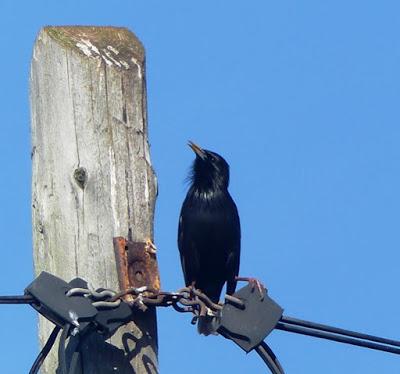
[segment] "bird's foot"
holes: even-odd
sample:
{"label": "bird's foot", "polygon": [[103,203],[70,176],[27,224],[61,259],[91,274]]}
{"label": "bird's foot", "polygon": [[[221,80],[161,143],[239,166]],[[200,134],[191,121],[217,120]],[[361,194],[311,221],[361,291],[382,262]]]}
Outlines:
{"label": "bird's foot", "polygon": [[196,298],[196,296],[195,289],[196,291],[195,282],[194,280],[189,286],[186,287],[189,289],[189,296],[191,300],[195,300]]}
{"label": "bird's foot", "polygon": [[156,246],[151,239],[147,239],[145,243],[145,250],[150,254],[156,254],[157,252],[157,248]]}
{"label": "bird's foot", "polygon": [[185,285],[187,286],[183,289],[182,289],[185,293],[185,297],[187,300],[194,301],[196,298],[196,291],[195,282],[193,281],[192,283]]}
{"label": "bird's foot", "polygon": [[266,289],[264,285],[258,279],[251,277],[242,277],[236,276],[235,279],[237,281],[246,281],[251,285],[252,291],[254,291],[256,287],[260,295],[260,299],[263,300],[264,298],[264,294]]}

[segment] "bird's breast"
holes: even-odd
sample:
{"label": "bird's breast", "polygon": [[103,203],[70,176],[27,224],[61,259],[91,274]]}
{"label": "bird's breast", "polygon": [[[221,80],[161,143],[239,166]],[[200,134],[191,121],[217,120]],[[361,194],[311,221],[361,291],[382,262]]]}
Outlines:
{"label": "bird's breast", "polygon": [[236,229],[238,219],[236,207],[228,192],[222,193],[218,193],[206,191],[193,191],[185,203],[185,215],[184,219],[186,224],[190,226],[191,236],[202,241],[208,240],[209,244],[219,244],[224,241],[231,239],[232,235],[232,230]]}

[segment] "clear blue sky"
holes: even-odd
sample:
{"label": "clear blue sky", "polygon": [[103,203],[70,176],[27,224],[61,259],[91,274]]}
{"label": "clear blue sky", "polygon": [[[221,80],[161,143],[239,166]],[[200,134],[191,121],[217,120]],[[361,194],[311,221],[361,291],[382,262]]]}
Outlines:
{"label": "clear blue sky", "polygon": [[[389,337],[400,338],[400,299],[398,295],[400,248],[399,224],[400,220],[400,3],[396,1],[205,1],[30,1],[4,1],[0,2],[0,91],[1,115],[0,160],[0,294],[19,294],[32,279],[32,254],[30,207],[30,148],[28,86],[29,67],[33,42],[40,28],[45,25],[105,25],[126,26],[137,34],[147,49],[148,108],[152,158],[160,182],[155,225],[163,289],[174,290],[183,284],[176,244],[177,217],[186,191],[184,180],[193,155],[185,143],[189,138],[223,155],[231,165],[231,191],[240,210],[243,234],[241,274],[259,277],[267,284],[271,296],[283,306],[288,315]],[[199,337],[186,316],[166,309],[158,311],[161,373],[264,373],[264,366],[255,353],[245,355],[239,348],[219,337]],[[289,374],[352,373],[373,374],[400,373],[400,357],[276,331],[267,339]],[[0,310],[1,322],[0,365],[2,374],[26,374],[37,353],[36,314],[27,306],[2,306]],[[186,362],[181,366],[175,364],[180,357]]]}

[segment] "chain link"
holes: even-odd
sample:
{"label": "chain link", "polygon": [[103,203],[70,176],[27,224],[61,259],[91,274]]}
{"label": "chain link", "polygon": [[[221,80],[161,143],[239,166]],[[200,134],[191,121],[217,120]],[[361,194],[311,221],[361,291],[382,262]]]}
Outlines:
{"label": "chain link", "polygon": [[[97,291],[81,288],[73,288],[68,291],[67,296],[75,296],[80,295],[91,299],[93,306],[99,309],[114,308],[118,307],[125,296],[130,295],[134,298],[128,303],[142,310],[146,310],[149,306],[156,307],[167,307],[171,306],[177,311],[181,313],[192,313],[199,316],[212,315],[216,315],[221,311],[223,307],[222,303],[214,303],[203,293],[199,290],[193,287],[188,287],[182,288],[175,292],[170,292],[160,291],[144,287],[132,288],[118,292],[109,289]],[[234,299],[239,305],[242,301],[231,296],[230,299]]]}

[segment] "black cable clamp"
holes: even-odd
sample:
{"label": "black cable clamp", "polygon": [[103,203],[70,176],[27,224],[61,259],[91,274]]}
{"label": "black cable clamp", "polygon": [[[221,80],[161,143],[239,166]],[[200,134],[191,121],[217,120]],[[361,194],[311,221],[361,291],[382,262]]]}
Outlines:
{"label": "black cable clamp", "polygon": [[264,361],[273,374],[283,374],[284,370],[273,352],[264,341],[264,340],[274,329],[282,317],[283,309],[273,300],[267,295],[267,291],[263,289],[264,295],[262,295],[251,285],[249,284],[236,292],[232,297],[226,296],[224,305],[219,320],[220,323],[217,332],[226,338],[234,342],[247,353],[254,349]]}
{"label": "black cable clamp", "polygon": [[267,295],[266,289],[262,298],[260,293],[250,285],[247,286],[237,291],[232,297],[226,296],[225,303],[221,312],[210,325],[217,326],[216,331],[226,338],[233,341],[247,353],[254,349],[265,362],[273,374],[284,374],[283,369],[275,355],[263,340],[275,329],[334,341],[400,355],[400,341],[375,336],[303,320],[283,315],[283,309]]}
{"label": "black cable clamp", "polygon": [[[91,331],[96,331],[102,334],[106,340],[109,337],[121,326],[125,324],[132,319],[133,312],[131,308],[128,304],[121,302],[116,307],[104,309],[94,307],[95,302],[88,297],[84,291],[88,289],[87,282],[80,278],[76,278],[68,283],[57,277],[46,272],[42,272],[25,290],[25,294],[24,299],[30,303],[33,308],[46,318],[56,325],[47,342],[38,356],[30,371],[30,374],[36,374],[55,341],[60,330],[63,330],[60,341],[59,350],[59,369],[61,374],[74,373],[76,372],[72,361],[68,369],[65,357],[65,344],[66,338],[70,335],[77,335],[82,336]],[[68,294],[73,289],[80,289],[83,291],[76,294]],[[103,288],[90,293],[97,293],[101,295]],[[76,357],[79,353],[74,352]]]}

